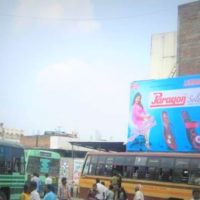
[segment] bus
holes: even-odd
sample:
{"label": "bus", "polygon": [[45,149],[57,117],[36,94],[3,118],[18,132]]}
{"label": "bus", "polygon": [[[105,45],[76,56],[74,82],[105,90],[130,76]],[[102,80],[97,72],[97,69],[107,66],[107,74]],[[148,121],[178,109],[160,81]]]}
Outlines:
{"label": "bus", "polygon": [[154,199],[154,200],[169,199],[180,199],[187,200],[192,198],[192,190],[196,188],[200,189],[200,154],[196,153],[171,153],[141,152],[126,152],[120,153],[98,152],[91,152],[86,155],[79,183],[80,185],[80,197],[85,200],[89,190],[95,182],[97,177],[104,182],[107,187],[110,185],[113,174],[118,174],[121,176],[122,184],[130,199],[132,199],[134,195],[134,187],[139,184],[141,184],[143,192],[145,196],[145,200],[149,200]]}
{"label": "bus", "polygon": [[23,192],[23,188],[25,180],[25,171],[24,148],[20,145],[16,143],[6,142],[8,141],[1,140],[0,143],[0,200],[19,200],[20,198],[21,193]]}
{"label": "bus", "polygon": [[31,180],[31,176],[35,173],[39,174],[40,183],[39,192],[41,196],[43,196],[45,181],[45,174],[47,174],[52,178],[53,184],[55,191],[57,191],[59,177],[60,163],[60,154],[52,151],[39,149],[25,149],[26,170],[26,180],[29,181]]}

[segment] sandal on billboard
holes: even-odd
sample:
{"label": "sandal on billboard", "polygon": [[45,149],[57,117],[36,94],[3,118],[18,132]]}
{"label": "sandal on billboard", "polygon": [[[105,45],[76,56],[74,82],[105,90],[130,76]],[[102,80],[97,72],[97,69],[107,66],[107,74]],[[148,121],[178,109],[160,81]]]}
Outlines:
{"label": "sandal on billboard", "polygon": [[197,134],[196,129],[199,125],[198,122],[192,121],[188,112],[186,111],[182,111],[182,117],[184,121],[185,129],[186,127],[186,132],[188,140],[194,149],[200,150],[200,135]]}
{"label": "sandal on billboard", "polygon": [[165,141],[169,149],[174,150],[176,150],[176,144],[174,136],[172,132],[170,123],[168,115],[169,114],[165,111],[163,111],[162,114],[162,119],[164,130],[164,135]]}

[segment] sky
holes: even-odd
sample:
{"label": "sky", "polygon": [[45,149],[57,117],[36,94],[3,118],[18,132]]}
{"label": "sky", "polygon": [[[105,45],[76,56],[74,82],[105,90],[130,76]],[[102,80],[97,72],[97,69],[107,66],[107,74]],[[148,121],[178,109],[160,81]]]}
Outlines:
{"label": "sky", "polygon": [[73,0],[0,0],[0,102],[0,122],[3,122],[5,127],[21,129],[28,135],[41,134],[45,131],[57,130],[69,132],[76,131],[81,139],[93,139],[97,137],[108,140],[121,141],[126,141],[129,113],[129,89],[132,81],[149,79],[151,36],[160,33],[177,31],[177,23],[178,5],[191,2],[191,0]]}

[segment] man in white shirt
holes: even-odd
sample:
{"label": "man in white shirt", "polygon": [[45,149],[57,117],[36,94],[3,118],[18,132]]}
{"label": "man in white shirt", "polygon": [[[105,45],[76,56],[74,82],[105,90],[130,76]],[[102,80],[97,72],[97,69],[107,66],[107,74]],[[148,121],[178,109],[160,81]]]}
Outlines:
{"label": "man in white shirt", "polygon": [[144,196],[143,193],[139,190],[141,189],[141,185],[136,185],[135,188],[135,195],[133,200],[144,200]]}
{"label": "man in white shirt", "polygon": [[40,183],[39,174],[37,173],[33,173],[33,178],[32,176],[31,181],[36,182],[37,186],[36,188],[39,193],[39,189]]}
{"label": "man in white shirt", "polygon": [[51,185],[52,183],[52,178],[48,176],[50,175],[47,173],[45,175],[46,179],[45,180],[45,185]]}
{"label": "man in white shirt", "polygon": [[40,197],[39,193],[37,191],[37,183],[35,181],[31,181],[30,184],[30,200],[41,200]]}
{"label": "man in white shirt", "polygon": [[96,197],[97,200],[104,200],[105,198],[105,194],[106,196],[105,192],[106,193],[108,189],[102,184],[101,184],[99,179],[96,179],[97,192]]}

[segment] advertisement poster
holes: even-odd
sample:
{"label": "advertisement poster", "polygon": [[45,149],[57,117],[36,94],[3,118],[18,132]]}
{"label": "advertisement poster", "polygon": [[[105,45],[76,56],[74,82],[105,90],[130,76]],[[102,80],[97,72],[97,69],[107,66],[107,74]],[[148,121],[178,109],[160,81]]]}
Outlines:
{"label": "advertisement poster", "polygon": [[73,178],[74,183],[78,184],[79,182],[79,180],[83,164],[84,163],[84,159],[75,159],[74,162]]}
{"label": "advertisement poster", "polygon": [[200,152],[200,75],[194,75],[192,76],[188,76],[175,78],[155,80],[140,81],[132,82],[130,90],[129,119],[127,145],[126,146],[128,152],[139,151],[168,152]]}

